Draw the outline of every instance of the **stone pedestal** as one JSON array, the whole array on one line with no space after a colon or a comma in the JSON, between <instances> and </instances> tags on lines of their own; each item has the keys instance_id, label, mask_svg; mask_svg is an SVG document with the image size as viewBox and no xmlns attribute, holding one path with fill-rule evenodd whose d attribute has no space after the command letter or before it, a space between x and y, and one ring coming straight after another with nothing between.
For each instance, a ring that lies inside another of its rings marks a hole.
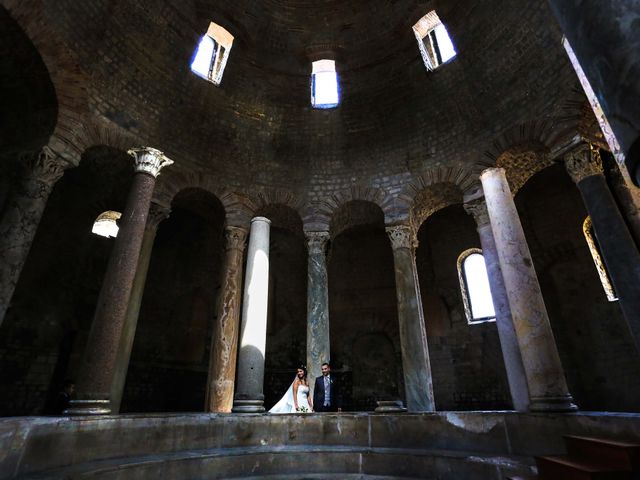
<instances>
[{"instance_id":1,"label":"stone pedestal","mask_svg":"<svg viewBox=\"0 0 640 480\"><path fill-rule=\"evenodd\" d=\"M121 221L120 229L111 254L99 296L77 384L77 400L72 400L69 408L65 413L72 415L90 415L109 414L111 410L109 398L116 364L116 360L139 258L152 195L157 176L162 168L173 163L159 151L150 147L128 151L135 159L135 173Z\"/></svg>"},{"instance_id":2,"label":"stone pedestal","mask_svg":"<svg viewBox=\"0 0 640 480\"><path fill-rule=\"evenodd\" d=\"M0 326L10 304L15 288L29 252L39 224L50 194L55 184L62 176L65 169L73 166L46 146L40 153L33 159L26 177L13 197L9 199L4 215L0 223Z\"/></svg>"},{"instance_id":3,"label":"stone pedestal","mask_svg":"<svg viewBox=\"0 0 640 480\"><path fill-rule=\"evenodd\" d=\"M316 378L322 375L321 366L323 362L330 362L330 333L328 287L328 278L326 260L326 244L330 237L328 232L308 232L306 236L308 241L308 273L307 296L307 365L310 389L314 387Z\"/></svg>"},{"instance_id":4,"label":"stone pedestal","mask_svg":"<svg viewBox=\"0 0 640 480\"><path fill-rule=\"evenodd\" d=\"M234 400L233 412L240 413L257 413L264 412L264 397L263 390L268 306L270 221L263 217L257 217L252 220L247 258L246 274L240 338L240 349L238 361L238 375L237 388Z\"/></svg>"},{"instance_id":5,"label":"stone pedestal","mask_svg":"<svg viewBox=\"0 0 640 480\"><path fill-rule=\"evenodd\" d=\"M640 69L640 36L638 32L637 19L640 15L640 6L637 1L621 0L548 0L563 32L566 36L589 83L600 103L624 154L628 153L634 142L638 140L640 129L640 84L637 80L637 73ZM637 185L640 181L640 165L627 158L627 167Z\"/></svg>"},{"instance_id":6,"label":"stone pedestal","mask_svg":"<svg viewBox=\"0 0 640 480\"><path fill-rule=\"evenodd\" d=\"M412 412L426 412L435 411L431 371L424 318L415 262L415 235L411 227L402 225L386 228L393 250L398 312L400 339L402 351L402 359L407 409Z\"/></svg>"},{"instance_id":7,"label":"stone pedestal","mask_svg":"<svg viewBox=\"0 0 640 480\"><path fill-rule=\"evenodd\" d=\"M123 326L121 338L116 359L110 397L111 413L119 413L132 349L144 291L154 243L159 224L169 216L170 209L156 204L152 204L148 216L138 262Z\"/></svg>"},{"instance_id":8,"label":"stone pedestal","mask_svg":"<svg viewBox=\"0 0 640 480\"><path fill-rule=\"evenodd\" d=\"M247 230L239 227L229 226L225 228L226 254L224 263L222 287L217 306L217 319L213 329L205 410L209 412L220 412L225 413L232 412L233 402L238 344L239 326L243 271L242 266L247 234Z\"/></svg>"},{"instance_id":9,"label":"stone pedestal","mask_svg":"<svg viewBox=\"0 0 640 480\"><path fill-rule=\"evenodd\" d=\"M592 150L587 144L567 155L565 159L565 166L578 187L592 222L594 233L599 245L603 260L619 301L621 309L626 320L637 348L640 352L640 254L627 227L602 173L602 166L598 150Z\"/></svg>"},{"instance_id":10,"label":"stone pedestal","mask_svg":"<svg viewBox=\"0 0 640 480\"><path fill-rule=\"evenodd\" d=\"M510 392L514 409L523 412L528 410L529 404L529 394L525 372L510 309L506 290L500 266L496 247L486 206L484 199L471 203L465 204L464 208L475 219L488 275L492 298L496 315L496 323L508 380Z\"/></svg>"},{"instance_id":11,"label":"stone pedestal","mask_svg":"<svg viewBox=\"0 0 640 480\"><path fill-rule=\"evenodd\" d=\"M540 288L526 240L503 168L491 168L484 171L480 177L483 187L488 211L502 273L528 385L530 397L530 411L571 411L577 409L569 392Z\"/></svg>"}]
</instances>

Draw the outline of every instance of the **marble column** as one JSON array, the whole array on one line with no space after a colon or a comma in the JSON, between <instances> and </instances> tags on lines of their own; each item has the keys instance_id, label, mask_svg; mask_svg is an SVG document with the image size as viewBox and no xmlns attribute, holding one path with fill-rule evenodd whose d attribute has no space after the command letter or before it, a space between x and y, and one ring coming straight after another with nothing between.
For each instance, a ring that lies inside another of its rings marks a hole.
<instances>
[{"instance_id":1,"label":"marble column","mask_svg":"<svg viewBox=\"0 0 640 480\"><path fill-rule=\"evenodd\" d=\"M312 389L316 378L322 375L321 366L323 362L330 362L330 335L329 312L328 285L327 263L325 249L330 236L328 232L306 232L308 244L308 272L307 295L307 365L310 385Z\"/></svg>"},{"instance_id":2,"label":"marble column","mask_svg":"<svg viewBox=\"0 0 640 480\"><path fill-rule=\"evenodd\" d=\"M226 249L223 271L222 289L218 299L217 310L217 318L213 330L207 387L205 411L226 413L231 412L233 405L240 321L240 311L243 273L242 268L247 235L247 229L228 225L225 229Z\"/></svg>"},{"instance_id":3,"label":"marble column","mask_svg":"<svg viewBox=\"0 0 640 480\"><path fill-rule=\"evenodd\" d=\"M640 35L638 35L638 19L640 15L640 3L636 1L622 0L548 0L557 19L574 52L578 62L601 105L623 153L627 154L634 142L638 141L640 133L640 83L637 79L640 68ZM627 166L636 183L640 182L640 165L627 156Z\"/></svg>"},{"instance_id":4,"label":"marble column","mask_svg":"<svg viewBox=\"0 0 640 480\"><path fill-rule=\"evenodd\" d=\"M586 144L565 156L565 166L579 189L592 222L594 233L599 245L603 260L619 301L621 308L637 348L640 352L640 254L604 178L599 152Z\"/></svg>"},{"instance_id":5,"label":"marble column","mask_svg":"<svg viewBox=\"0 0 640 480\"><path fill-rule=\"evenodd\" d=\"M65 169L74 166L46 146L32 159L27 173L14 196L10 198L4 211L4 215L0 223L0 325L1 325L11 301L16 285L25 263L50 194L55 184L62 176Z\"/></svg>"},{"instance_id":6,"label":"marble column","mask_svg":"<svg viewBox=\"0 0 640 480\"><path fill-rule=\"evenodd\" d=\"M569 392L540 288L527 243L503 168L491 168L484 171L480 177L482 183L500 265L502 273L528 385L530 398L529 410L534 411L572 411L577 409Z\"/></svg>"},{"instance_id":7,"label":"marble column","mask_svg":"<svg viewBox=\"0 0 640 480\"><path fill-rule=\"evenodd\" d=\"M154 243L159 224L169 216L170 208L152 202L145 228L138 262L123 326L122 333L115 364L110 396L111 404L111 413L119 413L132 349L134 341L139 315Z\"/></svg>"},{"instance_id":8,"label":"marble column","mask_svg":"<svg viewBox=\"0 0 640 480\"><path fill-rule=\"evenodd\" d=\"M145 147L140 149L135 149L128 151L135 159L135 173L122 217L120 229L112 250L100 293L88 339L77 385L77 399L72 401L66 413L72 415L90 415L109 414L111 410L109 398L116 365L116 359L139 258L156 178L162 168L173 163L161 152L155 149Z\"/></svg>"},{"instance_id":9,"label":"marble column","mask_svg":"<svg viewBox=\"0 0 640 480\"><path fill-rule=\"evenodd\" d=\"M407 408L411 412L426 412L435 411L435 404L433 392L432 379L425 324L415 261L415 247L417 242L412 227L401 225L386 228L390 238L393 251L400 339L402 352L402 360Z\"/></svg>"},{"instance_id":10,"label":"marble column","mask_svg":"<svg viewBox=\"0 0 640 480\"><path fill-rule=\"evenodd\" d=\"M524 368L510 309L507 293L499 263L498 255L486 205L483 199L464 205L465 210L472 215L476 223L489 280L490 288L496 316L496 324L500 341L513 406L515 410L524 412L528 410L529 404L529 392Z\"/></svg>"},{"instance_id":11,"label":"marble column","mask_svg":"<svg viewBox=\"0 0 640 480\"><path fill-rule=\"evenodd\" d=\"M270 220L263 217L252 218L247 257L247 261L240 338L240 349L238 361L237 389L234 399L233 412L242 413L257 413L264 412L264 396L263 391L268 305Z\"/></svg>"}]
</instances>

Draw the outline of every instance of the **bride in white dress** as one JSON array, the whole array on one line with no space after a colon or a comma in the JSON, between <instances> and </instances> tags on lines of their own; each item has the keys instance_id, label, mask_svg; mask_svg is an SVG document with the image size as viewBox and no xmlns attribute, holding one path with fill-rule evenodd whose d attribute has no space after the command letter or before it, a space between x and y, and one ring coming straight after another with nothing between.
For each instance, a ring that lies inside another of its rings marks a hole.
<instances>
[{"instance_id":1,"label":"bride in white dress","mask_svg":"<svg viewBox=\"0 0 640 480\"><path fill-rule=\"evenodd\" d=\"M295 379L280 401L269 410L269 413L279 414L300 412L305 413L309 413L313 411L313 403L310 395L310 391L307 379L307 372L306 367L299 367L297 371Z\"/></svg>"}]
</instances>

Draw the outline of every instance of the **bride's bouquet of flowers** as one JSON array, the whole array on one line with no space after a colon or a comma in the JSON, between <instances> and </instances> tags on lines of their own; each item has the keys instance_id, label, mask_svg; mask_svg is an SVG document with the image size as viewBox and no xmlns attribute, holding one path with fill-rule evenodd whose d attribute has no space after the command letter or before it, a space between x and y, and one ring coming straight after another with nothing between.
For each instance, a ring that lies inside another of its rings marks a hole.
<instances>
[{"instance_id":1,"label":"bride's bouquet of flowers","mask_svg":"<svg viewBox=\"0 0 640 480\"><path fill-rule=\"evenodd\" d=\"M304 413L308 413L309 411L307 407L304 406L300 406L296 408L296 411L299 412Z\"/></svg>"}]
</instances>

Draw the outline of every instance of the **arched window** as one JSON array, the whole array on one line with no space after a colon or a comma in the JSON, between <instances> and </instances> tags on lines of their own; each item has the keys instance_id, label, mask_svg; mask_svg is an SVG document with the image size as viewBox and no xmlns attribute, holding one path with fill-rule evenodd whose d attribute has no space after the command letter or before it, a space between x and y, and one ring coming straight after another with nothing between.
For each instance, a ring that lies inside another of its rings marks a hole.
<instances>
[{"instance_id":1,"label":"arched window","mask_svg":"<svg viewBox=\"0 0 640 480\"><path fill-rule=\"evenodd\" d=\"M457 264L460 284L467 320L469 324L495 321L496 316L489 284L489 280L483 255L480 249L475 248L464 251L459 257Z\"/></svg>"},{"instance_id":2,"label":"arched window","mask_svg":"<svg viewBox=\"0 0 640 480\"><path fill-rule=\"evenodd\" d=\"M110 237L116 237L118 233L119 229L117 221L121 216L121 212L111 211L105 211L97 217L92 228L92 233L109 238Z\"/></svg>"},{"instance_id":3,"label":"arched window","mask_svg":"<svg viewBox=\"0 0 640 480\"><path fill-rule=\"evenodd\" d=\"M202 37L200 41L191 65L191 70L198 75L218 86L221 82L223 73L234 38L229 32L222 27L212 22L206 34Z\"/></svg>"},{"instance_id":4,"label":"arched window","mask_svg":"<svg viewBox=\"0 0 640 480\"><path fill-rule=\"evenodd\" d=\"M339 103L339 96L338 79L334 60L320 60L312 63L311 96L312 107L317 108L326 109L336 107Z\"/></svg>"},{"instance_id":5,"label":"arched window","mask_svg":"<svg viewBox=\"0 0 640 480\"><path fill-rule=\"evenodd\" d=\"M599 276L601 282L607 298L609 302L617 301L618 299L602 258L593 229L591 219L588 215L583 224L583 232Z\"/></svg>"}]
</instances>

